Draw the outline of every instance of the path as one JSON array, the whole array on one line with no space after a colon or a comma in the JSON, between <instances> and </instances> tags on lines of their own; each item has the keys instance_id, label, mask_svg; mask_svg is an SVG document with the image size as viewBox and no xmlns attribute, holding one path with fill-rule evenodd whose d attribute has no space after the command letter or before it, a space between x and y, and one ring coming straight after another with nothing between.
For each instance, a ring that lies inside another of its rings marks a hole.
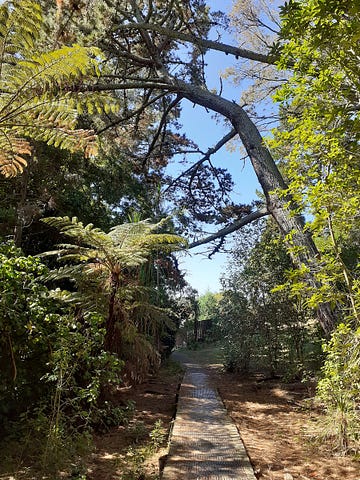
<instances>
[{"instance_id":1,"label":"path","mask_svg":"<svg viewBox=\"0 0 360 480\"><path fill-rule=\"evenodd\" d=\"M236 427L228 415L221 400L211 382L205 368L194 364L185 363L186 372L180 389L178 407L171 440L168 458L161 480L257 480Z\"/></svg>"}]
</instances>

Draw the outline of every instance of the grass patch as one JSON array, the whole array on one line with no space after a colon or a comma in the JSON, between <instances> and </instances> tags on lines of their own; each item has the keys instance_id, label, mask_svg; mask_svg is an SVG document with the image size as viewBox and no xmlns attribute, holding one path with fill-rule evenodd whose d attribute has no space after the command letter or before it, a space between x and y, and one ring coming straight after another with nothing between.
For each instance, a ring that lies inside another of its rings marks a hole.
<instances>
[{"instance_id":1,"label":"grass patch","mask_svg":"<svg viewBox=\"0 0 360 480\"><path fill-rule=\"evenodd\" d=\"M168 358L163 364L160 369L159 376L170 376L172 377L177 376L180 380L183 375L185 371L184 367L181 364L181 363L171 358Z\"/></svg>"},{"instance_id":2,"label":"grass patch","mask_svg":"<svg viewBox=\"0 0 360 480\"><path fill-rule=\"evenodd\" d=\"M182 349L178 350L182 355L186 356L189 362L196 363L202 365L223 364L224 360L224 355L223 351L221 347L217 342L213 344L197 344L199 345L196 350L192 349Z\"/></svg>"}]
</instances>

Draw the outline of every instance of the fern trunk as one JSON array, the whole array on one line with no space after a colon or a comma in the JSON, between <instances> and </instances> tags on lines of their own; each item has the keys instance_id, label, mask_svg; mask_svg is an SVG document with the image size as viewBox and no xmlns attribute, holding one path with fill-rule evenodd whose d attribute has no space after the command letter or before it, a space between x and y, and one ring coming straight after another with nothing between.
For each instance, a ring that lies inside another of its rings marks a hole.
<instances>
[{"instance_id":1,"label":"fern trunk","mask_svg":"<svg viewBox=\"0 0 360 480\"><path fill-rule=\"evenodd\" d=\"M115 340L120 340L115 335L115 324L116 320L115 309L116 296L119 286L119 274L112 272L111 277L111 290L109 301L108 316L106 322L105 328L106 332L105 333L104 346L105 350L111 352L115 352L116 350Z\"/></svg>"}]
</instances>

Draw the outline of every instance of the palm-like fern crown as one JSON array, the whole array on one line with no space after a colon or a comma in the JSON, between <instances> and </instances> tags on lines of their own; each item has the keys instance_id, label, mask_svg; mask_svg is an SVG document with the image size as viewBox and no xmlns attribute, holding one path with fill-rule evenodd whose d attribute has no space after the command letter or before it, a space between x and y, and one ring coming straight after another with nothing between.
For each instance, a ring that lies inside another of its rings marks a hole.
<instances>
[{"instance_id":1,"label":"palm-like fern crown","mask_svg":"<svg viewBox=\"0 0 360 480\"><path fill-rule=\"evenodd\" d=\"M40 6L32 0L12 0L0 5L0 173L9 177L21 172L26 165L26 155L31 155L31 145L28 139L41 140L57 147L74 150L84 150L87 155L95 154L96 139L93 131L76 129L78 114L84 111L97 112L108 112L116 108L115 100L107 94L79 93L70 92L72 84L99 76L99 61L102 52L95 48L87 48L76 45L47 52L37 52L36 47L43 21Z\"/></svg>"},{"instance_id":2,"label":"palm-like fern crown","mask_svg":"<svg viewBox=\"0 0 360 480\"><path fill-rule=\"evenodd\" d=\"M59 254L63 259L84 262L84 267L91 270L103 269L110 273L116 270L118 274L122 268L138 267L147 261L152 252L163 253L169 253L186 247L186 241L178 235L167 233L154 233L162 227L167 219L155 224L151 223L147 220L119 225L113 228L108 234L90 224L85 226L75 217L51 217L42 220L46 223L56 228L63 234L77 241L77 244L62 244L58 250L46 254Z\"/></svg>"}]
</instances>

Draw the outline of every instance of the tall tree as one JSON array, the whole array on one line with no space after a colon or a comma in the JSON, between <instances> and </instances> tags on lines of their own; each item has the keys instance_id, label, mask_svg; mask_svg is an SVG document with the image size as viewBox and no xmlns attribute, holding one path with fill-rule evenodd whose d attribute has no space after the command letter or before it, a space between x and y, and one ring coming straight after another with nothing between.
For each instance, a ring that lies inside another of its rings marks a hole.
<instances>
[{"instance_id":1,"label":"tall tree","mask_svg":"<svg viewBox=\"0 0 360 480\"><path fill-rule=\"evenodd\" d=\"M0 8L0 174L8 178L13 177L28 167L20 179L4 181L4 194L9 190L9 196L5 195L7 207L5 223L4 234L8 233L7 229L10 225L14 227L14 238L17 245L21 245L24 226L32 223L46 195L44 186L35 202L28 202L29 194L34 194L34 187L31 183L33 166L39 163L43 149L40 142L72 152L80 152L88 158L97 152L96 137L92 127L82 128L79 123L79 115L87 111L109 112L116 104L111 95L105 93L97 94L74 94L67 87L80 79L90 78L99 75L100 50L93 47L83 47L79 45L63 46L57 49L51 48L44 49L39 45L44 21L39 3L31 0L17 0L4 2ZM62 155L53 155L54 163ZM9 201L13 196L14 200L11 206Z\"/></svg>"},{"instance_id":2,"label":"tall tree","mask_svg":"<svg viewBox=\"0 0 360 480\"><path fill-rule=\"evenodd\" d=\"M248 58L266 64L273 63L276 59L270 50L267 54L254 52L208 40L207 36L213 21L204 1L161 2L132 0L127 2L113 2L115 10L111 32L103 43L103 47L117 66L117 71L109 77L104 76L96 85L85 83L76 87L78 91L103 91L114 90L122 93L125 100L131 91L136 92L140 102L132 112L140 117L146 114L148 106L167 99L166 106L158 107L161 114L158 121L158 128L151 146L152 151L163 148L161 142L161 133L166 125L168 113L184 99L217 113L224 117L232 126L244 145L264 193L267 213L273 216L284 236L291 238L291 242L297 247L296 258L298 265L307 264L311 272L316 262L317 250L308 231L304 234L304 223L289 194L285 199L279 192L286 189L286 184L271 154L267 148L257 128L245 110L239 105L207 89L204 73L204 55L208 49L218 50L231 55ZM319 304L319 319L325 332L329 334L334 324L334 318L328 304ZM241 219L235 224L236 229L265 214L263 209ZM309 272L308 281L315 287L319 286L319 282ZM144 153L144 160L146 163L148 154ZM227 231L220 231L219 236L224 235ZM121 122L119 118L113 124Z\"/></svg>"},{"instance_id":3,"label":"tall tree","mask_svg":"<svg viewBox=\"0 0 360 480\"><path fill-rule=\"evenodd\" d=\"M120 108L120 100L112 93L70 92L76 78L84 79L98 76L102 55L96 45L105 28L88 29L73 31L69 28L63 28L62 21L70 27L72 18L76 21L83 10L74 3L58 2L58 7L46 1L45 18L42 14L38 2L24 1L6 2L2 7L2 58L1 79L3 87L2 103L1 158L0 170L8 177L25 171L20 178L0 179L3 186L1 220L3 235L14 235L16 244L32 254L50 248L49 244L39 245L44 240L53 240L50 235L43 235L45 225L38 221L43 215L76 215L86 222L92 222L105 229L125 220L134 210L140 210L145 218L153 215L160 217L162 213L158 193L164 167L177 141L175 137L167 135L161 139L168 144L143 165L141 157L154 132L152 125L157 114L149 108L146 118L136 125L129 118L125 130L107 130L101 116L110 119L113 111ZM98 1L93 14L105 21L107 11ZM103 131L100 146L96 145L95 129ZM84 8L86 15L80 15L80 19L92 23L88 8ZM101 67L102 73L113 71L103 63ZM60 29L50 22L55 19ZM131 105L135 100L129 97L128 101Z\"/></svg>"},{"instance_id":4,"label":"tall tree","mask_svg":"<svg viewBox=\"0 0 360 480\"><path fill-rule=\"evenodd\" d=\"M359 227L360 194L359 129L359 110L360 88L359 79L358 28L360 17L358 2L354 1L323 2L318 0L308 0L304 2L291 2L282 9L282 36L285 41L279 64L282 68L292 62L295 72L287 84L278 91L277 98L281 103L285 117L282 127L275 131L274 147L279 148L283 155L284 170L289 180L289 192L301 209L307 209L311 215L308 226L315 236L323 240L319 243L322 259L313 274L323 280L321 290L311 290L313 305L322 300L336 301L343 311L345 316L349 315L358 323L360 319L358 287L358 273L353 261L349 263L346 252L351 243L359 251L355 233Z\"/></svg>"}]
</instances>

